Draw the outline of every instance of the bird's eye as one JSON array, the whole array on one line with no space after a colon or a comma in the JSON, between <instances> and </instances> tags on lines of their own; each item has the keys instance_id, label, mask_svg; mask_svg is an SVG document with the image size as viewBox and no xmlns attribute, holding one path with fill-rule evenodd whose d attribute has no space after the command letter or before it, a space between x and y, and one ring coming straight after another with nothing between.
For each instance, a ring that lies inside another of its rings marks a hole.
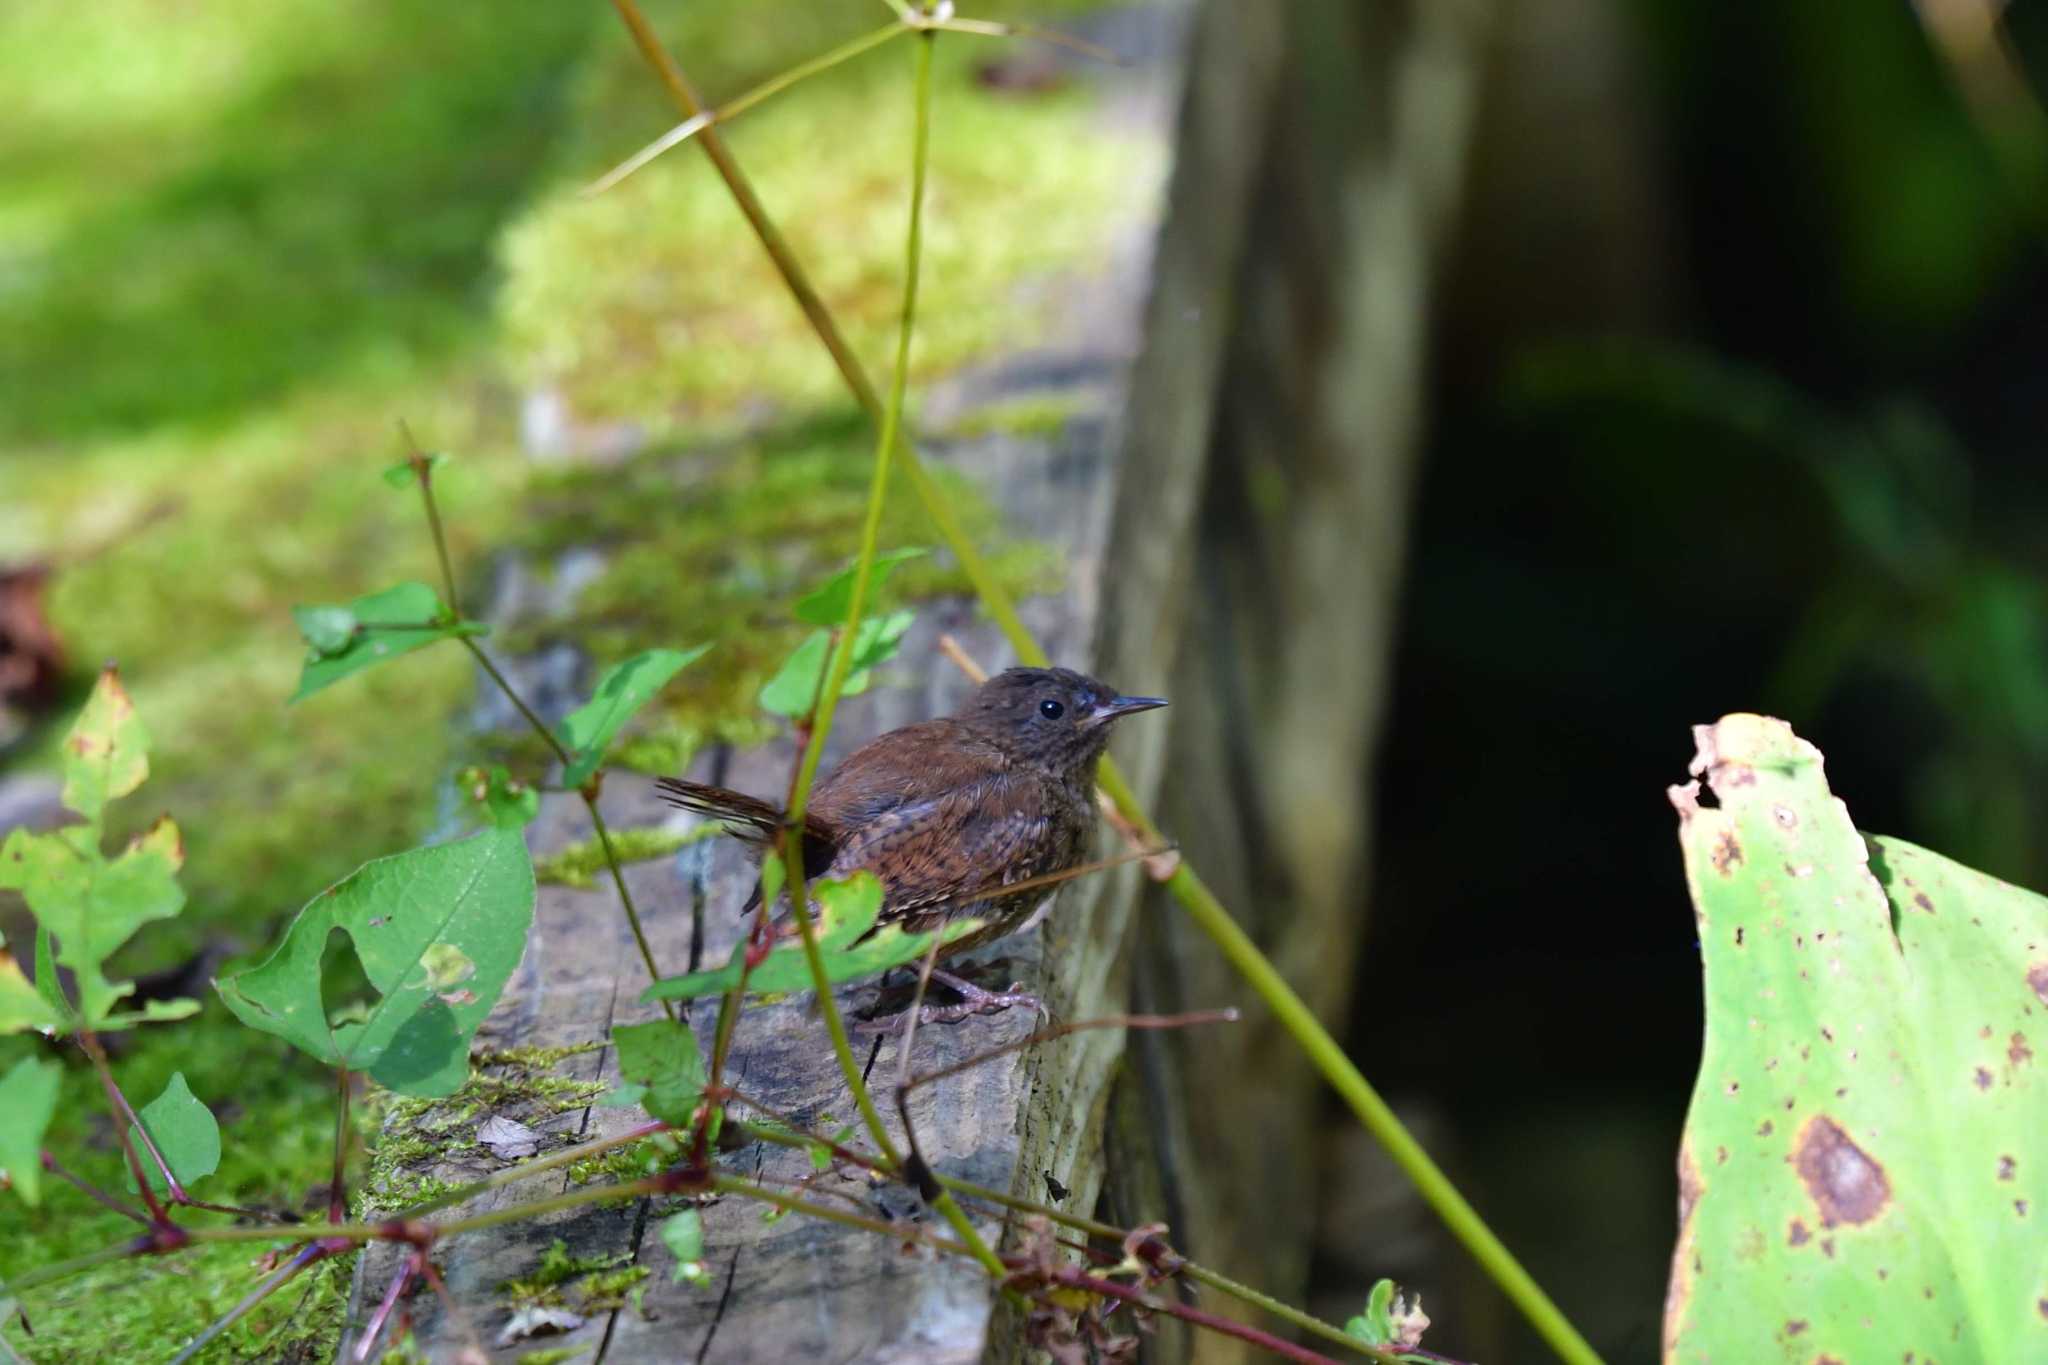
<instances>
[{"instance_id":1,"label":"bird's eye","mask_svg":"<svg viewBox=\"0 0 2048 1365\"><path fill-rule=\"evenodd\" d=\"M1065 707L1060 701L1049 698L1041 701L1038 709L1041 715L1049 719L1059 719L1065 712Z\"/></svg>"}]
</instances>

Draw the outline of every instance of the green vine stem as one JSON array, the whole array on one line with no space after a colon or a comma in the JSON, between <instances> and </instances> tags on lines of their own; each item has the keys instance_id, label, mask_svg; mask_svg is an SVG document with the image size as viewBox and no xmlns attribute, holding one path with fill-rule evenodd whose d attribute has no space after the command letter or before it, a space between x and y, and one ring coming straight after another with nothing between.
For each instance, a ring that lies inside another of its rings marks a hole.
<instances>
[{"instance_id":1,"label":"green vine stem","mask_svg":"<svg viewBox=\"0 0 2048 1365\"><path fill-rule=\"evenodd\" d=\"M1169 892L1239 972L1449 1228L1557 1354L1571 1365L1600 1365L1597 1354L1399 1122L1332 1037L1185 861L1166 883ZM873 420L887 423L887 413L837 323L714 128L706 127L697 138L858 402ZM908 439L892 427L889 448L989 613L1023 663L1042 666L1050 662L957 518L942 490L926 471ZM703 112L694 91L639 9L636 0L612 0L639 49L687 120ZM1105 759L1098 780L1125 818L1142 831L1158 835L1114 761Z\"/></svg>"},{"instance_id":2,"label":"green vine stem","mask_svg":"<svg viewBox=\"0 0 2048 1365\"><path fill-rule=\"evenodd\" d=\"M587 810L638 951L652 982L662 976L625 880L621 863L598 805L599 778L595 777L577 791ZM400 424L408 446L408 461L416 477L442 573L449 612L459 618L458 590L432 480L433 463L413 438L409 427ZM466 634L458 637L480 667L566 769L574 762L556 735L532 709L472 637ZM664 999L660 1005L671 1022L678 1018L674 1002Z\"/></svg>"}]
</instances>

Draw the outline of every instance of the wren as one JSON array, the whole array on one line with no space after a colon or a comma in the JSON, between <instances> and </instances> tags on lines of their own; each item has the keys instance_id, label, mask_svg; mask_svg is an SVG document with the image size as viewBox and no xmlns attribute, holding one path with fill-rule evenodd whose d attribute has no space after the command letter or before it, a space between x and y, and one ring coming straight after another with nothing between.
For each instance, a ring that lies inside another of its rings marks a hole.
<instances>
[{"instance_id":1,"label":"wren","mask_svg":"<svg viewBox=\"0 0 2048 1365\"><path fill-rule=\"evenodd\" d=\"M1015 932L1050 893L1043 884L1004 894L1007 885L1071 869L1083 862L1096 817L1095 775L1113 724L1122 717L1167 705L1162 698L1124 696L1093 678L1065 668L1019 668L1006 670L982 683L953 715L905 725L861 745L818 782L809 801L803 837L806 877L838 877L866 869L881 881L885 895L877 923L923 933L962 916L986 920L981 928L945 944L940 953L951 955ZM733 834L766 845L785 824L785 812L772 804L725 788L664 778L657 784L670 803L724 820Z\"/></svg>"}]
</instances>

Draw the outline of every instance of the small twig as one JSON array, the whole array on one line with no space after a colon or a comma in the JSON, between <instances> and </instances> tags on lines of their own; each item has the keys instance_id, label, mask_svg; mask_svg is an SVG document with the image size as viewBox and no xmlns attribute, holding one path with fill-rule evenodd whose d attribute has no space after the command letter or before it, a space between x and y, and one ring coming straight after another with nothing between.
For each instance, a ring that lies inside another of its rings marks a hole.
<instances>
[{"instance_id":1,"label":"small twig","mask_svg":"<svg viewBox=\"0 0 2048 1365\"><path fill-rule=\"evenodd\" d=\"M931 20L923 26L944 31L977 36L1026 39L1064 48L1117 67L1127 67L1132 64L1123 55L1091 42L1054 30L1025 25L967 18Z\"/></svg>"},{"instance_id":2,"label":"small twig","mask_svg":"<svg viewBox=\"0 0 2048 1365\"><path fill-rule=\"evenodd\" d=\"M345 1196L345 1167L350 1128L349 1121L351 1094L350 1074L346 1066L336 1067L337 1085L337 1111L334 1138L334 1154L329 1199L328 1221L335 1224L344 1221L346 1209Z\"/></svg>"},{"instance_id":3,"label":"small twig","mask_svg":"<svg viewBox=\"0 0 2048 1365\"><path fill-rule=\"evenodd\" d=\"M458 621L461 617L458 590L447 543L432 486L432 461L419 445L407 423L401 418L399 428L408 448L408 459L420 487L446 589L446 604L452 617Z\"/></svg>"},{"instance_id":4,"label":"small twig","mask_svg":"<svg viewBox=\"0 0 2048 1365\"><path fill-rule=\"evenodd\" d=\"M609 190L668 151L716 124L726 123L755 106L798 83L911 31L904 23L891 23L847 42L819 56L798 64L717 108L700 111L679 124L585 188L580 194L588 198Z\"/></svg>"},{"instance_id":5,"label":"small twig","mask_svg":"<svg viewBox=\"0 0 2048 1365\"><path fill-rule=\"evenodd\" d=\"M310 1243L305 1246L289 1261L261 1282L223 1316L209 1326L171 1361L169 1365L183 1365L270 1295L307 1266L329 1254L319 1243Z\"/></svg>"},{"instance_id":6,"label":"small twig","mask_svg":"<svg viewBox=\"0 0 2048 1365\"><path fill-rule=\"evenodd\" d=\"M670 1129L671 1125L659 1119L611 1136L594 1140L526 1161L485 1178L443 1193L429 1200L410 1206L393 1216L402 1219L418 1219L429 1213L464 1202L477 1195L584 1159Z\"/></svg>"},{"instance_id":7,"label":"small twig","mask_svg":"<svg viewBox=\"0 0 2048 1365\"><path fill-rule=\"evenodd\" d=\"M60 1164L53 1154L45 1148L40 1154L40 1163L45 1169L71 1184L92 1199L118 1214L148 1226L152 1220L144 1210L119 1199L93 1185Z\"/></svg>"},{"instance_id":8,"label":"small twig","mask_svg":"<svg viewBox=\"0 0 2048 1365\"><path fill-rule=\"evenodd\" d=\"M164 1209L155 1194L129 1135L131 1129L141 1137L162 1174L172 1197L176 1198L183 1193L169 1167L113 1078L103 1049L92 1029L82 1027L76 1036L92 1062L114 1113L116 1137L126 1157L153 1224L161 1224L167 1221Z\"/></svg>"},{"instance_id":9,"label":"small twig","mask_svg":"<svg viewBox=\"0 0 2048 1365\"><path fill-rule=\"evenodd\" d=\"M420 1263L424 1262L424 1253L416 1248L407 1258L399 1273L394 1277L355 1348L354 1357L359 1364L368 1360L372 1350L394 1308Z\"/></svg>"},{"instance_id":10,"label":"small twig","mask_svg":"<svg viewBox=\"0 0 2048 1365\"><path fill-rule=\"evenodd\" d=\"M488 1351L470 1319L448 1289L440 1273L423 1248L418 1253L422 1275L440 1299L446 1313L469 1343L474 1353L472 1359L479 1362L489 1360Z\"/></svg>"},{"instance_id":11,"label":"small twig","mask_svg":"<svg viewBox=\"0 0 2048 1365\"><path fill-rule=\"evenodd\" d=\"M1042 1030L1024 1038L963 1060L936 1071L913 1076L905 1089L914 1089L952 1076L1012 1053L1074 1033L1093 1029L1116 1028L1146 1030L1171 1029L1237 1021L1241 1015L1234 1007L1219 1010L1197 1011L1174 1015L1121 1015L1071 1022Z\"/></svg>"},{"instance_id":12,"label":"small twig","mask_svg":"<svg viewBox=\"0 0 2048 1365\"><path fill-rule=\"evenodd\" d=\"M1168 1299L1157 1297L1137 1288L1075 1268L1034 1265L1013 1257L1010 1263L1018 1272L1007 1281L1012 1288L1034 1281L1114 1298L1247 1342L1273 1354L1308 1365L1340 1365L1332 1358L1285 1340L1247 1324ZM1388 1350L1360 1346L1378 1359L1398 1365L1400 1357Z\"/></svg>"}]
</instances>

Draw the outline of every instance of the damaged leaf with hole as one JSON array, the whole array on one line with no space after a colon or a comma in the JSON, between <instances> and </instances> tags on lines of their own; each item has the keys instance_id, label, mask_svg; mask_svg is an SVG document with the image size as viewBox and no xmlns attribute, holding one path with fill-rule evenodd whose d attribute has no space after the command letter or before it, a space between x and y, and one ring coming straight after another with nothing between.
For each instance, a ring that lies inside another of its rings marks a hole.
<instances>
[{"instance_id":1,"label":"damaged leaf with hole","mask_svg":"<svg viewBox=\"0 0 2048 1365\"><path fill-rule=\"evenodd\" d=\"M1896 839L1862 836L1826 783L1821 753L1778 720L1736 714L1697 729L1692 781L1671 790L1703 957L1706 1033L1684 1150L1716 1153L1710 1167L1684 1163L1680 1228L1667 1300L1664 1359L1691 1365L1738 1360L2048 1360L2048 1242L2037 1214L2048 1188L2048 1084L2034 1051L2048 1031L2048 901Z\"/></svg>"}]
</instances>

